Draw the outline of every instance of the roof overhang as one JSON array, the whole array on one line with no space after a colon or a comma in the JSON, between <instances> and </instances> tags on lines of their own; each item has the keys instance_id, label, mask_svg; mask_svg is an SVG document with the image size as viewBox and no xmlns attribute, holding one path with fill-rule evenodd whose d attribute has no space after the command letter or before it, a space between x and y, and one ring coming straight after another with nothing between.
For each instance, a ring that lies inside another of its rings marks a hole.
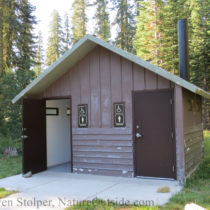
<instances>
[{"instance_id":1,"label":"roof overhang","mask_svg":"<svg viewBox=\"0 0 210 210\"><path fill-rule=\"evenodd\" d=\"M210 100L210 93L177 76L172 74L167 71L144 60L134 55L116 47L111 44L99 39L94 36L87 35L79 41L69 50L60 58L47 69L36 78L12 100L12 103L15 103L23 97L27 95L27 96L34 95L38 95L48 87L72 67L79 61L83 58L93 49L98 45L103 47L143 67L175 83L176 84L185 88L192 92L202 96Z\"/></svg>"}]
</instances>

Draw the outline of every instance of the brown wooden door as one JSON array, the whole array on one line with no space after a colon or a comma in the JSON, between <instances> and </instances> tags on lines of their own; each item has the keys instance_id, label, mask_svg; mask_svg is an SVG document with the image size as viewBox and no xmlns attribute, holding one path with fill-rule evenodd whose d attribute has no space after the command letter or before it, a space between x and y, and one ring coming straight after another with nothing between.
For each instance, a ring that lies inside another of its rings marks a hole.
<instances>
[{"instance_id":1,"label":"brown wooden door","mask_svg":"<svg viewBox=\"0 0 210 210\"><path fill-rule=\"evenodd\" d=\"M23 99L23 121L22 119L23 125L22 131L23 145L23 174L29 172L30 170L33 174L34 173L40 172L46 170L47 167L46 162L46 126L45 105L45 101L43 100L31 99Z\"/></svg>"},{"instance_id":2,"label":"brown wooden door","mask_svg":"<svg viewBox=\"0 0 210 210\"><path fill-rule=\"evenodd\" d=\"M135 159L135 175L138 176L158 177L163 178L175 178L174 143L173 132L174 134L173 123L173 94L172 90L165 90L163 91L153 91L135 92L134 95L134 141Z\"/></svg>"}]
</instances>

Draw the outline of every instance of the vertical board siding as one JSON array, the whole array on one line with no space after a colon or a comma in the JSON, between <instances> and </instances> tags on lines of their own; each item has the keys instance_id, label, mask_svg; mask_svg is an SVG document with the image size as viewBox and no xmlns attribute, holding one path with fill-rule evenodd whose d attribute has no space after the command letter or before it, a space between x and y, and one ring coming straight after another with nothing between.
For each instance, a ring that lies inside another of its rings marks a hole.
<instances>
[{"instance_id":1,"label":"vertical board siding","mask_svg":"<svg viewBox=\"0 0 210 210\"><path fill-rule=\"evenodd\" d=\"M133 89L133 85L132 68L132 63L129 61L125 59L122 59L122 101L125 102L126 111L125 113L126 123L126 127L131 128L132 126L132 97L131 93Z\"/></svg>"},{"instance_id":2,"label":"vertical board siding","mask_svg":"<svg viewBox=\"0 0 210 210\"><path fill-rule=\"evenodd\" d=\"M77 106L77 105L81 103L81 99L80 101L81 95L81 89L79 73L78 69L79 65L78 65L73 68L72 71L72 75L70 85L70 90L72 102L72 127L77 127L78 125Z\"/></svg>"},{"instance_id":3,"label":"vertical board siding","mask_svg":"<svg viewBox=\"0 0 210 210\"><path fill-rule=\"evenodd\" d=\"M90 67L89 56L87 56L81 61L79 70L80 76L81 95L81 104L88 104L88 117L89 121L91 119L90 114L91 113L90 106L91 108L90 103L91 105L90 100L91 91L90 88ZM89 122L88 127L90 127L90 123ZM77 113L74 114L77 115Z\"/></svg>"},{"instance_id":4,"label":"vertical board siding","mask_svg":"<svg viewBox=\"0 0 210 210\"><path fill-rule=\"evenodd\" d=\"M111 84L110 77L111 79L110 68L110 54L108 50L101 48L100 49L100 74L101 92L101 123L103 128L107 127L110 128L112 127L111 114L112 105L111 104Z\"/></svg>"},{"instance_id":5,"label":"vertical board siding","mask_svg":"<svg viewBox=\"0 0 210 210\"><path fill-rule=\"evenodd\" d=\"M158 84L158 89L170 88L170 81L162 77L158 76L158 82L157 86Z\"/></svg>"},{"instance_id":6,"label":"vertical board siding","mask_svg":"<svg viewBox=\"0 0 210 210\"><path fill-rule=\"evenodd\" d=\"M100 115L101 117L100 102L101 97L100 94L100 72L99 63L100 59L99 54L99 49L98 47L93 51L91 52L90 57L90 76L91 100L91 106L90 113L91 117L90 122L91 127L100 128L101 126L101 120Z\"/></svg>"},{"instance_id":7,"label":"vertical board siding","mask_svg":"<svg viewBox=\"0 0 210 210\"><path fill-rule=\"evenodd\" d=\"M135 64L133 66L133 86L134 90L144 90L145 88L145 83L144 68L139 66Z\"/></svg>"},{"instance_id":8,"label":"vertical board siding","mask_svg":"<svg viewBox=\"0 0 210 210\"><path fill-rule=\"evenodd\" d=\"M185 172L187 177L189 177L196 169L201 161L201 160L203 156L203 149L204 145L203 140L203 136L202 115L202 106L201 97L190 92L186 90L183 90L183 96L184 118L184 140L185 162Z\"/></svg>"},{"instance_id":9,"label":"vertical board siding","mask_svg":"<svg viewBox=\"0 0 210 210\"><path fill-rule=\"evenodd\" d=\"M117 101L119 101L118 102L122 100L122 81L121 64L121 60L120 56L117 55L113 53L111 53L111 71L111 82L112 98L112 102Z\"/></svg>"},{"instance_id":10,"label":"vertical board siding","mask_svg":"<svg viewBox=\"0 0 210 210\"><path fill-rule=\"evenodd\" d=\"M166 80L161 78L145 69L101 47L97 47L86 56L78 63L43 92L43 97L66 96L71 94L72 102L72 133L73 155L73 169L75 173L84 173L110 175L133 177L133 155L132 132L132 90L139 91L147 89L154 89L169 88L170 83ZM125 102L125 113L126 127L122 128L115 128L113 120L113 102ZM88 128L78 128L77 104L88 104Z\"/></svg>"},{"instance_id":11,"label":"vertical board siding","mask_svg":"<svg viewBox=\"0 0 210 210\"><path fill-rule=\"evenodd\" d=\"M145 71L145 89L150 90L157 89L157 75L150 71L146 70Z\"/></svg>"}]
</instances>

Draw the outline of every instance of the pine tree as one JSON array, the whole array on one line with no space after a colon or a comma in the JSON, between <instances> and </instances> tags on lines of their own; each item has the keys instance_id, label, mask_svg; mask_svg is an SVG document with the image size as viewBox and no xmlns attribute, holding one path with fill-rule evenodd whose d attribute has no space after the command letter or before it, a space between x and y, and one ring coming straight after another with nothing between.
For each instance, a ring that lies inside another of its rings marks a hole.
<instances>
[{"instance_id":1,"label":"pine tree","mask_svg":"<svg viewBox=\"0 0 210 210\"><path fill-rule=\"evenodd\" d=\"M164 35L164 39L161 40L163 53L161 57L163 61L161 67L169 71L174 74L179 74L179 64L178 43L178 28L177 24L179 19L187 18L188 13L187 9L184 5L185 0L168 0L168 1L164 8L163 7L163 12L162 19L163 19L161 27L161 31Z\"/></svg>"},{"instance_id":2,"label":"pine tree","mask_svg":"<svg viewBox=\"0 0 210 210\"><path fill-rule=\"evenodd\" d=\"M54 10L52 17L53 16L50 26L50 34L48 40L46 56L46 65L49 66L53 63L62 55L63 51L63 45L62 47L63 41L63 33L61 23L61 18L58 12L58 11Z\"/></svg>"},{"instance_id":3,"label":"pine tree","mask_svg":"<svg viewBox=\"0 0 210 210\"><path fill-rule=\"evenodd\" d=\"M38 76L40 75L38 74L40 74L42 70L43 60L44 55L43 54L43 41L41 31L39 31L38 37L36 45L38 46L36 46L36 50L35 63L36 63L34 69L35 75Z\"/></svg>"},{"instance_id":4,"label":"pine tree","mask_svg":"<svg viewBox=\"0 0 210 210\"><path fill-rule=\"evenodd\" d=\"M114 24L117 24L118 28L118 33L115 42L117 46L124 50L131 52L133 52L133 37L135 33L135 28L136 28L134 19L135 19L133 14L132 11L132 7L129 5L127 0L112 0L113 4L115 9L117 9L117 13Z\"/></svg>"},{"instance_id":5,"label":"pine tree","mask_svg":"<svg viewBox=\"0 0 210 210\"><path fill-rule=\"evenodd\" d=\"M137 30L134 41L134 46L137 52L137 55L144 59L149 61L171 72L171 73L178 74L179 59L178 56L178 37L177 24L178 20L182 18L186 18L188 13L188 9L184 4L186 0L166 0L168 1L160 0L149 0L140 2L141 6L140 7L137 24Z\"/></svg>"},{"instance_id":6,"label":"pine tree","mask_svg":"<svg viewBox=\"0 0 210 210\"><path fill-rule=\"evenodd\" d=\"M4 1L2 0L0 0L0 76L3 74L4 70L4 65L3 50L3 9Z\"/></svg>"},{"instance_id":7,"label":"pine tree","mask_svg":"<svg viewBox=\"0 0 210 210\"><path fill-rule=\"evenodd\" d=\"M162 0L148 0L150 1L141 2L141 6L139 8L137 20L137 28L134 40L134 47L138 56L157 65L159 65L163 62L160 58L162 53L161 50L161 39L163 39L163 35L160 28L162 23L162 14L161 9L163 8L164 4Z\"/></svg>"},{"instance_id":8,"label":"pine tree","mask_svg":"<svg viewBox=\"0 0 210 210\"><path fill-rule=\"evenodd\" d=\"M63 51L64 51L63 53L67 51L69 48L70 50L71 42L70 31L69 18L68 14L65 14L64 19L64 32L63 47Z\"/></svg>"},{"instance_id":9,"label":"pine tree","mask_svg":"<svg viewBox=\"0 0 210 210\"><path fill-rule=\"evenodd\" d=\"M32 32L33 30L33 25L37 23L36 22L35 18L32 14L32 13L35 9L29 2L28 0L21 0L19 5L18 12L19 10L18 21L19 24L17 25L18 29L16 35L16 39L15 44L17 48L15 59L13 62L14 65L17 66L17 70L30 71L32 66L34 65L33 59L35 55L35 40L34 42L35 37Z\"/></svg>"},{"instance_id":10,"label":"pine tree","mask_svg":"<svg viewBox=\"0 0 210 210\"><path fill-rule=\"evenodd\" d=\"M208 51L210 47L210 39L209 35L210 27L210 20L209 15L210 5L207 0L187 0L186 5L189 9L189 14L188 23L190 32L189 41L189 45L190 67L190 78L193 83L208 91L210 90L210 76L209 65L210 55ZM203 124L205 129L210 129L210 101L204 99L203 108Z\"/></svg>"},{"instance_id":11,"label":"pine tree","mask_svg":"<svg viewBox=\"0 0 210 210\"><path fill-rule=\"evenodd\" d=\"M73 3L72 7L73 7L72 25L72 43L74 44L79 40L85 36L86 32L86 24L87 20L85 11L87 6L85 0L75 0Z\"/></svg>"},{"instance_id":12,"label":"pine tree","mask_svg":"<svg viewBox=\"0 0 210 210\"><path fill-rule=\"evenodd\" d=\"M107 1L103 0L96 0L96 12L95 16L96 22L96 27L95 32L97 36L101 39L106 40L104 41L109 41L110 37L110 29L109 16L106 10L106 7Z\"/></svg>"},{"instance_id":13,"label":"pine tree","mask_svg":"<svg viewBox=\"0 0 210 210\"><path fill-rule=\"evenodd\" d=\"M17 31L17 28L14 26L17 26L17 16L15 13L16 8L17 10L17 5L15 1L16 0L13 0L5 2L5 0L1 1L3 2L2 7L3 5L3 14L2 18L3 22L3 51L4 67L5 67L9 69L12 65L12 57L14 54L12 49L14 49L13 47L13 43L16 31ZM4 69L5 72L5 68Z\"/></svg>"},{"instance_id":14,"label":"pine tree","mask_svg":"<svg viewBox=\"0 0 210 210\"><path fill-rule=\"evenodd\" d=\"M1 16L3 21L3 30L1 25L1 34L3 32L3 50L4 72L3 76L1 77L0 88L0 108L1 124L5 125L3 134L4 133L8 135L15 139L19 138L21 134L21 108L20 103L13 105L10 100L21 90L27 86L33 77L33 73L32 68L34 64L34 37L32 32L34 24L36 24L35 18L32 14L34 7L26 0L3 0L4 3L3 8L3 16Z\"/></svg>"}]
</instances>

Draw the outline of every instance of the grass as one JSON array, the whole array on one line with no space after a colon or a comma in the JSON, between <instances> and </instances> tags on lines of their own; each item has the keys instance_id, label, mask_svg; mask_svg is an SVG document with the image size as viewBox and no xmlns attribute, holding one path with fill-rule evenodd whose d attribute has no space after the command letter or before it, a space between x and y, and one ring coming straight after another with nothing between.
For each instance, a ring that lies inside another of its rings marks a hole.
<instances>
[{"instance_id":1,"label":"grass","mask_svg":"<svg viewBox=\"0 0 210 210\"><path fill-rule=\"evenodd\" d=\"M16 148L20 148L21 146L21 141L15 141L10 138L2 137L0 137L0 179L3 178L14 175L22 173L21 172L21 168L22 166L21 161L22 163L22 158L20 155L16 157L6 157L2 155L2 150L10 146Z\"/></svg>"},{"instance_id":2,"label":"grass","mask_svg":"<svg viewBox=\"0 0 210 210\"><path fill-rule=\"evenodd\" d=\"M147 207L149 206L133 206L129 205L125 206L117 206L98 199L93 200L91 203L84 203L75 205L66 209L69 210L73 209L84 210L82 209L91 210L183 210L185 205L188 203L194 203L203 207L210 210L210 131L204 131L204 145L205 157L199 168L193 175L190 179L187 180L181 193L179 193L173 196L167 204L163 206Z\"/></svg>"},{"instance_id":3,"label":"grass","mask_svg":"<svg viewBox=\"0 0 210 210\"><path fill-rule=\"evenodd\" d=\"M187 180L182 192L179 193L173 196L168 203L164 206L158 207L159 206L154 207L142 206L133 206L129 205L125 206L117 206L113 203L108 203L104 201L96 199L89 203L78 204L70 207L66 209L73 209L84 210L82 209L91 210L160 210L180 210L184 209L185 204L193 202L205 208L210 210L210 131L205 131L204 134L205 142L204 140L205 148L204 146L205 152L205 156L204 160L200 166L199 170L196 171L191 178ZM15 157L9 157L7 158L0 155L0 178L2 178L10 176L21 173L21 156ZM3 196L7 196L13 193L2 188L0 188L0 199ZM3 142L4 146L8 144L7 142ZM0 138L0 149L2 145Z\"/></svg>"},{"instance_id":4,"label":"grass","mask_svg":"<svg viewBox=\"0 0 210 210\"><path fill-rule=\"evenodd\" d=\"M0 179L3 178L18 174L20 174L22 169L22 163L21 165L22 159L22 157L20 156L16 157L1 157L0 160Z\"/></svg>"},{"instance_id":5,"label":"grass","mask_svg":"<svg viewBox=\"0 0 210 210\"><path fill-rule=\"evenodd\" d=\"M17 193L14 191L9 191L4 188L0 188L0 199L3 198L4 198L12 194Z\"/></svg>"},{"instance_id":6,"label":"grass","mask_svg":"<svg viewBox=\"0 0 210 210\"><path fill-rule=\"evenodd\" d=\"M171 198L169 203L167 203L163 209L183 209L183 208L186 203L190 203L192 202L197 204L207 209L210 209L210 131L205 131L204 134L205 139L204 144L205 158L201 165L200 166L199 170L196 171L191 178L187 180L182 192L179 193L175 195Z\"/></svg>"}]
</instances>

